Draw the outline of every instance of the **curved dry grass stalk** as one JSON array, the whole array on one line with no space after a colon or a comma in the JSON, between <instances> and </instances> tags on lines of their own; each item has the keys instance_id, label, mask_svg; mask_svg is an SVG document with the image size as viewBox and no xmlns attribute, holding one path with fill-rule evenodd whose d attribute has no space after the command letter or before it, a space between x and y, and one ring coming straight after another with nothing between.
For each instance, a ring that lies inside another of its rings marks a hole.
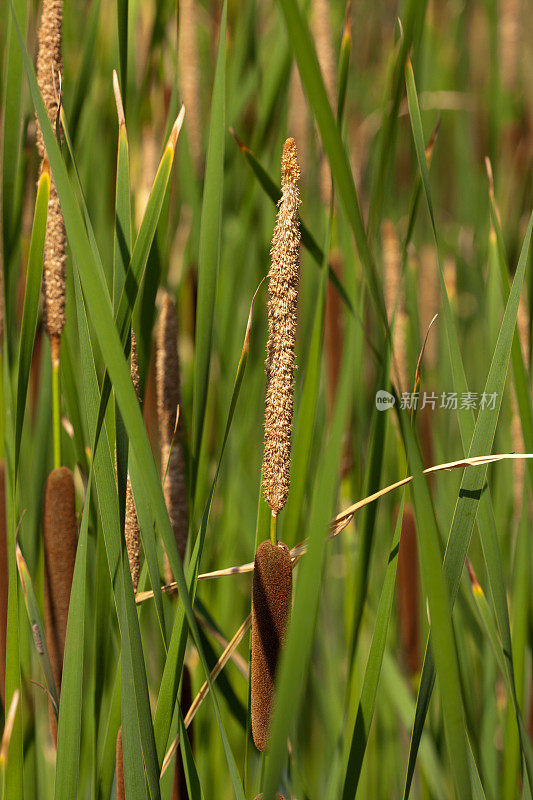
<instances>
[{"instance_id":1,"label":"curved dry grass stalk","mask_svg":"<svg viewBox=\"0 0 533 800\"><path fill-rule=\"evenodd\" d=\"M357 511L395 490L404 486L414 480L411 474L401 480L387 486L348 507L341 512L330 522L331 532L328 538L333 539L343 531L348 525ZM477 456L432 466L423 470L423 474L430 475L438 472L471 467L482 466L505 460L520 460L533 458L533 453L512 453ZM216 578L251 573L254 569L254 562L250 562L241 565L199 574L198 580L207 580ZM307 549L306 540L292 548L290 552L293 563L306 553ZM136 602L140 603L153 597L153 591L147 591L136 594ZM177 585L174 581L171 585L161 587L162 592L172 592L177 589Z\"/></svg>"},{"instance_id":2,"label":"curved dry grass stalk","mask_svg":"<svg viewBox=\"0 0 533 800\"><path fill-rule=\"evenodd\" d=\"M215 682L234 651L238 646L249 629L251 624L252 616L250 612L246 618L234 635L221 655L210 674L211 683ZM195 715L209 691L209 684L205 681L187 713L184 719L185 729L189 727ZM161 772L161 778L167 769L178 746L179 742L179 735L173 741L168 750L163 761Z\"/></svg>"},{"instance_id":3,"label":"curved dry grass stalk","mask_svg":"<svg viewBox=\"0 0 533 800\"><path fill-rule=\"evenodd\" d=\"M5 765L7 762L9 747L15 719L20 697L20 692L17 688L13 693L8 712L6 718L0 746L0 764Z\"/></svg>"}]
</instances>

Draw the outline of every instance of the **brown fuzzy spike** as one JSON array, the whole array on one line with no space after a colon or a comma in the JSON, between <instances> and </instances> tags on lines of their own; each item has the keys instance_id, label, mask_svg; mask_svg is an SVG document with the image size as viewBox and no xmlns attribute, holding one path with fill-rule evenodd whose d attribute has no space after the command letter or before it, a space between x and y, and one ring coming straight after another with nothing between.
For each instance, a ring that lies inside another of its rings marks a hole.
<instances>
[{"instance_id":1,"label":"brown fuzzy spike","mask_svg":"<svg viewBox=\"0 0 533 800\"><path fill-rule=\"evenodd\" d=\"M47 644L58 697L60 697L63 659L70 597L75 561L77 544L77 529L75 507L75 494L73 476L68 467L58 467L49 474L45 487L43 532L44 536L45 580L45 627ZM50 712L52 736L57 739L57 730L54 715Z\"/></svg>"},{"instance_id":2,"label":"brown fuzzy spike","mask_svg":"<svg viewBox=\"0 0 533 800\"><path fill-rule=\"evenodd\" d=\"M5 464L3 460L0 463L0 696L2 703L5 709L6 644L7 628L8 584L8 563L6 525L5 490Z\"/></svg>"},{"instance_id":3,"label":"brown fuzzy spike","mask_svg":"<svg viewBox=\"0 0 533 800\"><path fill-rule=\"evenodd\" d=\"M255 556L253 580L251 678L251 717L253 738L257 748L262 752L267 748L275 682L276 669L280 652L283 645L291 607L292 581L292 568L290 552L285 544L279 543L275 546L268 540L260 543Z\"/></svg>"},{"instance_id":4,"label":"brown fuzzy spike","mask_svg":"<svg viewBox=\"0 0 533 800\"><path fill-rule=\"evenodd\" d=\"M172 800L188 800L189 796L186 782L180 746L176 753L175 769L174 773L172 795ZM183 717L185 717L192 703L192 692L190 672L186 664L183 669L182 687L180 704ZM191 746L193 745L193 740L192 721L187 732Z\"/></svg>"},{"instance_id":5,"label":"brown fuzzy spike","mask_svg":"<svg viewBox=\"0 0 533 800\"><path fill-rule=\"evenodd\" d=\"M181 424L174 437L177 409L180 404L180 368L177 344L178 331L176 309L169 295L165 293L159 326L156 371L158 410L161 449L161 470L162 478L166 474L163 487L166 505L180 556L183 560L185 555L188 531L188 509L185 467L181 429Z\"/></svg>"},{"instance_id":6,"label":"brown fuzzy spike","mask_svg":"<svg viewBox=\"0 0 533 800\"><path fill-rule=\"evenodd\" d=\"M125 800L125 785L124 778L123 755L122 725L118 731L116 743L116 800Z\"/></svg>"},{"instance_id":7,"label":"brown fuzzy spike","mask_svg":"<svg viewBox=\"0 0 533 800\"><path fill-rule=\"evenodd\" d=\"M397 571L398 608L401 642L407 666L411 674L417 673L420 667L419 592L419 578L416 522L412 506L406 505L404 510L399 548Z\"/></svg>"},{"instance_id":8,"label":"brown fuzzy spike","mask_svg":"<svg viewBox=\"0 0 533 800\"><path fill-rule=\"evenodd\" d=\"M294 139L288 138L285 143L281 160L282 192L271 248L271 266L269 274L269 300L268 304L269 332L266 363L267 383L265 407L265 428L263 470L263 492L273 514L277 515L286 503L289 489L295 358L294 353L299 277L299 259L300 237L298 214L300 202L298 187L300 173Z\"/></svg>"}]
</instances>

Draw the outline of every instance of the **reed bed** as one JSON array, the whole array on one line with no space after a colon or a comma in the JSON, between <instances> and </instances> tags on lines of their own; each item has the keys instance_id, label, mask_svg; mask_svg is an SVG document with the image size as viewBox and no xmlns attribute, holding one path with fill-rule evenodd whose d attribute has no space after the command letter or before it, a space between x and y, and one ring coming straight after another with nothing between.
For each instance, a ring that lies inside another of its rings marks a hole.
<instances>
[{"instance_id":1,"label":"reed bed","mask_svg":"<svg viewBox=\"0 0 533 800\"><path fill-rule=\"evenodd\" d=\"M353 800L361 798L528 800L533 786L533 706L531 300L533 57L531 17L524 3L325 2L111 3L12 0L0 9L0 194L0 800L219 800Z\"/></svg>"}]
</instances>

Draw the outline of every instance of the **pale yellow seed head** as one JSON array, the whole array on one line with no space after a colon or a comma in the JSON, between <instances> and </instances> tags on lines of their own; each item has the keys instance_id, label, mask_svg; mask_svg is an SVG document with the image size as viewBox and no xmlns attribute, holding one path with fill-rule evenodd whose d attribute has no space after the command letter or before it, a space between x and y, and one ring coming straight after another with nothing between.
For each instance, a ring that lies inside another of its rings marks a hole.
<instances>
[{"instance_id":1,"label":"pale yellow seed head","mask_svg":"<svg viewBox=\"0 0 533 800\"><path fill-rule=\"evenodd\" d=\"M298 187L300 172L294 139L290 138L285 142L281 161L282 193L271 248L271 266L269 274L269 300L268 304L269 332L266 363L267 383L265 409L265 429L263 471L263 490L265 498L276 516L283 507L288 497L289 488L295 357L294 352L299 278L299 261L300 235L298 213L300 202Z\"/></svg>"},{"instance_id":2,"label":"pale yellow seed head","mask_svg":"<svg viewBox=\"0 0 533 800\"><path fill-rule=\"evenodd\" d=\"M128 473L126 492L125 523L125 539L134 593L137 589L140 573L140 530L138 521L130 478ZM135 335L132 329L131 336L131 360L130 373L137 397L139 400L139 377L137 351Z\"/></svg>"},{"instance_id":3,"label":"pale yellow seed head","mask_svg":"<svg viewBox=\"0 0 533 800\"><path fill-rule=\"evenodd\" d=\"M53 180L51 180L44 258L43 283L45 302L44 320L46 329L51 340L55 338L57 345L65 324L65 280L66 234L58 196ZM54 130L60 97L61 76L63 67L61 51L63 0L44 0L38 37L37 79L49 119ZM46 168L46 152L40 124L37 119L37 148Z\"/></svg>"}]
</instances>

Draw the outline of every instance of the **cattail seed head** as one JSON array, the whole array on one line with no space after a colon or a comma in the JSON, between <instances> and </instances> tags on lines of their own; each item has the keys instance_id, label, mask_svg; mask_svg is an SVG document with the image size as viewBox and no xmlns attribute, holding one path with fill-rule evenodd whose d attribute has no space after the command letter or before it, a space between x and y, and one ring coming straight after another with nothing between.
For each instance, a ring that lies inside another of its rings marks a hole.
<instances>
[{"instance_id":1,"label":"cattail seed head","mask_svg":"<svg viewBox=\"0 0 533 800\"><path fill-rule=\"evenodd\" d=\"M44 310L44 320L47 333L50 339L52 351L52 361L57 364L59 354L59 342L65 323L65 305L66 297L65 282L66 236L63 218L57 193L55 183L51 180L44 254L43 285L45 301Z\"/></svg>"},{"instance_id":2,"label":"cattail seed head","mask_svg":"<svg viewBox=\"0 0 533 800\"><path fill-rule=\"evenodd\" d=\"M158 412L161 448L161 473L165 478L163 488L167 509L181 559L185 557L188 531L188 511L185 463L181 430L174 436L177 410L180 403L180 368L177 344L178 331L176 309L169 295L164 294L158 334L156 372Z\"/></svg>"},{"instance_id":3,"label":"cattail seed head","mask_svg":"<svg viewBox=\"0 0 533 800\"><path fill-rule=\"evenodd\" d=\"M7 621L8 591L8 561L6 527L5 484L5 464L3 460L0 463L0 696L4 709L5 706L6 651Z\"/></svg>"},{"instance_id":4,"label":"cattail seed head","mask_svg":"<svg viewBox=\"0 0 533 800\"><path fill-rule=\"evenodd\" d=\"M265 428L263 470L263 490L265 498L276 516L283 507L287 499L289 489L294 380L294 353L299 277L299 258L300 236L298 216L300 201L298 186L300 174L294 139L290 138L285 143L281 160L282 192L271 248L271 265L269 275L269 300L268 304L269 334L267 345L266 371L267 379L265 410Z\"/></svg>"},{"instance_id":5,"label":"cattail seed head","mask_svg":"<svg viewBox=\"0 0 533 800\"><path fill-rule=\"evenodd\" d=\"M53 128L55 127L60 76L63 68L62 59L62 26L63 0L44 0L38 36L37 79L47 113ZM37 118L37 147L42 160L46 157L46 152L40 124Z\"/></svg>"},{"instance_id":6,"label":"cattail seed head","mask_svg":"<svg viewBox=\"0 0 533 800\"><path fill-rule=\"evenodd\" d=\"M122 727L121 725L117 733L116 747L116 800L125 800L126 795L125 794L124 768L123 763L123 750Z\"/></svg>"},{"instance_id":7,"label":"cattail seed head","mask_svg":"<svg viewBox=\"0 0 533 800\"><path fill-rule=\"evenodd\" d=\"M125 526L124 531L133 589L136 593L140 574L140 531L129 473L128 472L126 491L125 516ZM131 334L131 360L130 373L137 397L139 400L139 377L137 351L135 335L132 329Z\"/></svg>"},{"instance_id":8,"label":"cattail seed head","mask_svg":"<svg viewBox=\"0 0 533 800\"><path fill-rule=\"evenodd\" d=\"M260 544L255 555L252 594L252 641L251 664L251 717L253 738L257 748L262 752L267 748L273 703L276 669L280 652L283 646L290 612L292 588L292 568L290 552L285 544L279 543L275 545L268 539Z\"/></svg>"},{"instance_id":9,"label":"cattail seed head","mask_svg":"<svg viewBox=\"0 0 533 800\"><path fill-rule=\"evenodd\" d=\"M59 356L59 340L65 324L65 285L66 235L59 200L54 181L51 180L44 256L43 285L45 300L45 309L44 316L46 329L51 341L53 361L57 363ZM63 0L44 0L38 38L39 44L37 62L37 80L51 125L55 131L60 89L60 77L62 73L62 56L61 52ZM41 127L37 118L37 146L44 166L47 158Z\"/></svg>"},{"instance_id":10,"label":"cattail seed head","mask_svg":"<svg viewBox=\"0 0 533 800\"><path fill-rule=\"evenodd\" d=\"M48 650L58 698L60 697L63 660L70 597L77 547L77 530L75 506L75 494L73 476L68 467L58 467L49 474L45 488L43 533L44 539L45 589L45 627ZM56 740L57 734L55 719L51 711L50 716L52 734Z\"/></svg>"},{"instance_id":11,"label":"cattail seed head","mask_svg":"<svg viewBox=\"0 0 533 800\"><path fill-rule=\"evenodd\" d=\"M419 610L419 585L418 554L415 516L411 505L406 505L404 509L399 547L397 571L397 584L400 639L407 667L411 674L415 674L420 668L420 633Z\"/></svg>"}]
</instances>

